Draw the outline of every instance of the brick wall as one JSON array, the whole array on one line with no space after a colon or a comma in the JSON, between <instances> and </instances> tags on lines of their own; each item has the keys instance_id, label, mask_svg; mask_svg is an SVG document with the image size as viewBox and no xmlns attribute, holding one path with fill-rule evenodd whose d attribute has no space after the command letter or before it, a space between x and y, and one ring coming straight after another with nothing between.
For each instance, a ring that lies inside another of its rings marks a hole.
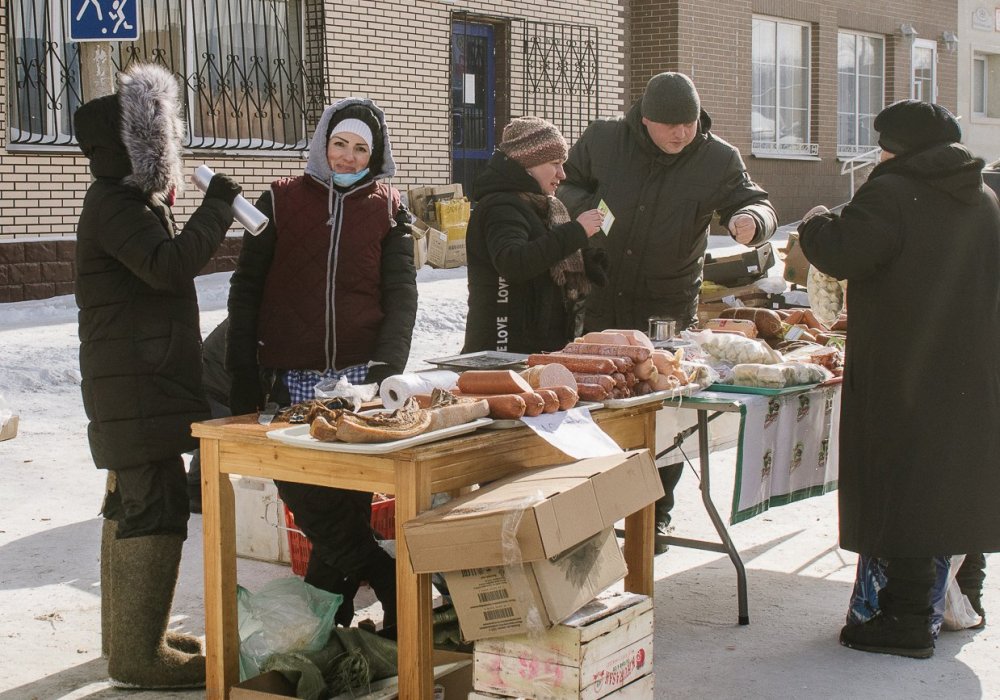
<instances>
[{"instance_id":1,"label":"brick wall","mask_svg":"<svg viewBox=\"0 0 1000 700\"><path fill-rule=\"evenodd\" d=\"M393 183L399 188L420 184L445 184L451 180L450 54L452 13L459 7L439 0L306 0L306 46L310 56L322 52L325 61L316 61L311 69L323 73L327 102L353 95L370 96L385 110L399 172ZM54 237L72 238L82 201L90 179L86 161L73 148L54 152L6 149L6 31L0 44L0 225L0 302L67 293L66 264L72 264L72 242L50 241ZM522 0L468 0L459 8L472 19L482 17L501 23L526 19L600 27L600 116L620 113L624 97L624 12L618 0L553 0L547 3ZM274 178L300 174L305 163L299 155L192 153L185 159L189 170L203 162L238 179L249 199L257 196ZM525 88L519 34L511 40L510 113L517 117ZM182 223L201 200L200 192L183 193L174 212ZM234 250L228 249L208 266L207 271L232 269ZM5 21L7 0L0 0L0 28ZM315 113L306 127L311 130L319 116Z\"/></svg>"},{"instance_id":2,"label":"brick wall","mask_svg":"<svg viewBox=\"0 0 1000 700\"><path fill-rule=\"evenodd\" d=\"M837 158L837 45L839 29L881 34L885 37L886 73L885 105L910 96L910 45L898 34L901 23L912 22L922 38L937 40L944 30L955 30L957 0L889 0L879 3L876 12L867 0L804 1L800 0L629 0L629 59L628 102L638 99L648 78L664 70L678 70L694 77L705 109L713 118L713 132L740 148L752 177L767 189L783 223L793 221L818 202L832 206L850 199L849 177L840 174L841 164ZM819 144L819 159L797 160L756 157L751 152L751 25L754 14L810 23L812 40L812 105L811 142ZM939 44L937 73L938 103L956 109L957 57ZM862 183L868 171L856 174L856 185Z\"/></svg>"}]
</instances>

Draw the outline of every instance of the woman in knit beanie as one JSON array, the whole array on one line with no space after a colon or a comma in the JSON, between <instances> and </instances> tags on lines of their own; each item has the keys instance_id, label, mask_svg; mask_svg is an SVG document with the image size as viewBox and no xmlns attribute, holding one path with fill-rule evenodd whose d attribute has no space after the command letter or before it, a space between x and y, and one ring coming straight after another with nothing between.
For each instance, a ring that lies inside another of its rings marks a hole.
<instances>
[{"instance_id":1,"label":"woman in knit beanie","mask_svg":"<svg viewBox=\"0 0 1000 700\"><path fill-rule=\"evenodd\" d=\"M475 204L467 232L469 307L463 352L491 350L525 353L558 350L582 331L583 302L592 285L606 282L607 261L602 249L589 247L590 238L599 232L603 216L597 209L585 212L572 221L564 205L554 196L559 183L566 178L563 166L568 154L567 143L555 125L537 117L522 117L513 119L503 130L502 141L482 174L473 183L472 194Z\"/></svg>"}]
</instances>

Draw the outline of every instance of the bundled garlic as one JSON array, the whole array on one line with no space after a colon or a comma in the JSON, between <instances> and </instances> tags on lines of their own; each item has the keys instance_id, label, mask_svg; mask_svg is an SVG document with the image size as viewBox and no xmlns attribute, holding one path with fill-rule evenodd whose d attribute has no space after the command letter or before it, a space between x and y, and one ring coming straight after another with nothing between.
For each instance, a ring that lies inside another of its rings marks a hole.
<instances>
[{"instance_id":1,"label":"bundled garlic","mask_svg":"<svg viewBox=\"0 0 1000 700\"><path fill-rule=\"evenodd\" d=\"M733 365L747 363L772 364L783 361L781 354L759 341L734 334L724 333L714 333L710 331L702 331L689 334L690 339L713 358L718 361L728 363Z\"/></svg>"}]
</instances>

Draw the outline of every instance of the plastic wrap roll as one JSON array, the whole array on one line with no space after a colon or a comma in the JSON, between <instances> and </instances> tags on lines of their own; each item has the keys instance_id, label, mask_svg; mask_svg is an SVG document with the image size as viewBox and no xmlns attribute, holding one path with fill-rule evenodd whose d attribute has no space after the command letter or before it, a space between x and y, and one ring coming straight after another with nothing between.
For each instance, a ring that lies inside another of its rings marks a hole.
<instances>
[{"instance_id":1,"label":"plastic wrap roll","mask_svg":"<svg viewBox=\"0 0 1000 700\"><path fill-rule=\"evenodd\" d=\"M457 373L445 370L435 370L426 372L400 374L389 377L381 383L379 392L383 405L390 410L394 410L398 408L411 396L418 394L429 394L436 388L448 390L453 388L457 385L458 377Z\"/></svg>"},{"instance_id":2,"label":"plastic wrap roll","mask_svg":"<svg viewBox=\"0 0 1000 700\"><path fill-rule=\"evenodd\" d=\"M258 236L267 226L270 220L252 204L241 195L237 195L233 202L232 206L234 217L251 235ZM207 191L212 178L216 174L207 165L201 165L195 171L193 180L196 186L203 192Z\"/></svg>"}]
</instances>

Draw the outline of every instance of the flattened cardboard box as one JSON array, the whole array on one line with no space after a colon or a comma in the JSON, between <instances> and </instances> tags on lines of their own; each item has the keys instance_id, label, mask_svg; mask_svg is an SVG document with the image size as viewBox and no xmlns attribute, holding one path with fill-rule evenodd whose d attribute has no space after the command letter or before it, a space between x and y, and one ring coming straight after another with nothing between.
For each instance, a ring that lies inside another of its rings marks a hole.
<instances>
[{"instance_id":1,"label":"flattened cardboard box","mask_svg":"<svg viewBox=\"0 0 1000 700\"><path fill-rule=\"evenodd\" d=\"M445 688L445 698L464 698L472 689L472 655L438 650L433 650L435 684ZM229 695L230 700L283 700L296 697L294 686L278 671L269 671L242 682L232 687ZM354 700L363 700L367 698L374 700L394 700L398 698L398 677L372 683L372 693L341 696L336 697L350 697ZM381 685L382 689L374 689Z\"/></svg>"},{"instance_id":2,"label":"flattened cardboard box","mask_svg":"<svg viewBox=\"0 0 1000 700\"><path fill-rule=\"evenodd\" d=\"M445 572L511 564L513 552L505 553L502 538L505 528L513 530L521 562L549 559L607 528L662 496L663 490L654 462L647 449L641 449L512 475L454 500L403 524L413 570L417 573Z\"/></svg>"},{"instance_id":3,"label":"flattened cardboard box","mask_svg":"<svg viewBox=\"0 0 1000 700\"><path fill-rule=\"evenodd\" d=\"M463 637L470 641L491 637L531 632L533 624L548 628L567 618L605 589L626 575L627 568L613 529L608 528L556 557L509 567L497 566L446 572L444 576L458 616Z\"/></svg>"}]
</instances>

